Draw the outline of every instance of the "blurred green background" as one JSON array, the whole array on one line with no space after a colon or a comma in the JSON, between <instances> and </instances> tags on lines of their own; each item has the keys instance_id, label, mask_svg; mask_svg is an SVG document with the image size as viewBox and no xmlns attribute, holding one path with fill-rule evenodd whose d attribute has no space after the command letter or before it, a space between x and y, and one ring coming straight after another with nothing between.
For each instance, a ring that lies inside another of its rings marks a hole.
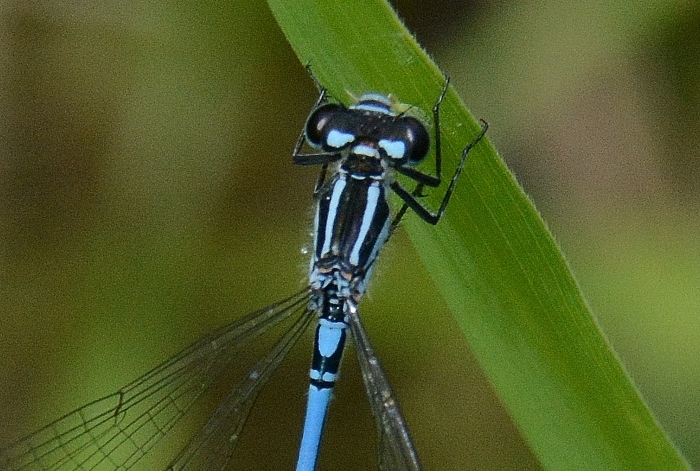
<instances>
[{"instance_id":1,"label":"blurred green background","mask_svg":"<svg viewBox=\"0 0 700 471\"><path fill-rule=\"evenodd\" d=\"M4 2L0 9L0 447L88 401L114 391L218 325L294 291L304 282L315 169L292 166L290 151L317 93L262 2L65 2ZM657 417L692 464L700 465L699 378L700 312L700 164L700 7L696 2L668 1L553 2L400 1L395 3L402 17L447 74L475 115L490 121L489 135L536 204L559 241L603 329ZM401 230L385 250L363 309L364 319L400 399L427 469L539 469L537 462L485 380ZM298 348L260 398L236 457L242 469L290 469L294 461L304 403L310 339ZM320 469L369 469L374 465L374 428L353 355L347 356L327 430ZM203 419L192 417L142 467L159 470Z\"/></svg>"}]
</instances>

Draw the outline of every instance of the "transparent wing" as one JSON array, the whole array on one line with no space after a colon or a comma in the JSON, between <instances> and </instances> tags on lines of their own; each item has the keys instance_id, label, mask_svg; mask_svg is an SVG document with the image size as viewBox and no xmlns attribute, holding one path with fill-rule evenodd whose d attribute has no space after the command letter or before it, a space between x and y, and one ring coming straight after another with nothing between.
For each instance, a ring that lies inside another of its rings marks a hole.
<instances>
[{"instance_id":1,"label":"transparent wing","mask_svg":"<svg viewBox=\"0 0 700 471\"><path fill-rule=\"evenodd\" d=\"M271 375L315 318L313 311L309 311L305 305L298 308L301 315L281 339L255 366L248 375L216 409L207 423L190 441L168 468L169 471L202 471L225 470L232 456L235 445L252 406L259 392Z\"/></svg>"},{"instance_id":2,"label":"transparent wing","mask_svg":"<svg viewBox=\"0 0 700 471\"><path fill-rule=\"evenodd\" d=\"M285 319L305 308L308 300L308 288L288 298L249 315L207 335L178 354L115 393L86 405L66 415L0 452L0 470L25 471L128 470L153 447L175 424L204 391L209 389L235 359L235 353L245 345Z\"/></svg>"},{"instance_id":3,"label":"transparent wing","mask_svg":"<svg viewBox=\"0 0 700 471\"><path fill-rule=\"evenodd\" d=\"M376 353L372 347L364 327L356 310L348 315L348 320L354 340L367 395L374 415L379 437L379 469L383 471L418 471L422 469L407 426L393 392Z\"/></svg>"}]
</instances>

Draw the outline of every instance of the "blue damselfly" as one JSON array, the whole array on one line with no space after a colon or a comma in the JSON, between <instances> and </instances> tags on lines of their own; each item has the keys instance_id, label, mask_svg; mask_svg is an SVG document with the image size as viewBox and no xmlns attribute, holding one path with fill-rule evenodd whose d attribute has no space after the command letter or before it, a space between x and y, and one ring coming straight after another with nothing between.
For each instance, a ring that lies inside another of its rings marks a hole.
<instances>
[{"instance_id":1,"label":"blue damselfly","mask_svg":"<svg viewBox=\"0 0 700 471\"><path fill-rule=\"evenodd\" d=\"M316 321L316 332L310 373L306 419L303 427L297 471L311 471L315 469L326 413L341 361L348 328L354 341L367 393L379 432L379 468L385 470L417 470L422 468L400 409L358 315L358 303L364 294L378 253L409 208L429 224L436 224L443 215L472 147L483 137L487 127L484 122L481 133L464 149L438 210L433 213L418 200L425 187L437 187L441 185L440 106L450 83L447 79L433 107L435 176L415 168L428 154L432 142L425 124L384 95L364 94L351 106L330 102L323 87L294 148L293 161L301 165L322 165L314 192L316 203L313 250L310 263L308 288L218 329L115 393L81 407L0 452L0 470L129 470L174 426L203 393L212 388L246 347L282 322L289 324L279 340L232 389L199 433L195 435L166 469L173 470L228 470L233 451L258 392L306 329ZM394 217L387 197L392 190L404 202ZM410 191L392 176L399 173L417 185Z\"/></svg>"}]
</instances>

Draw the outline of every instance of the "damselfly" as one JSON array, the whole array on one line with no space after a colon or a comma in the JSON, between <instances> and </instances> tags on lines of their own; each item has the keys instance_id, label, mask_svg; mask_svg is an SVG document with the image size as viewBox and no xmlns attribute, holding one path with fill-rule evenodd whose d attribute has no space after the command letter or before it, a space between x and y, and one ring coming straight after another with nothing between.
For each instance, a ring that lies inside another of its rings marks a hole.
<instances>
[{"instance_id":1,"label":"damselfly","mask_svg":"<svg viewBox=\"0 0 700 471\"><path fill-rule=\"evenodd\" d=\"M438 187L441 183L440 106L449 86L448 78L433 108L435 174L425 173L415 168L428 154L431 144L430 134L423 123L385 95L365 94L350 106L330 102L323 87L293 151L293 162L302 165L322 165L314 193L316 201L313 250L310 263L309 286L296 294L246 316L210 334L115 393L81 407L0 452L0 470L129 470L167 433L205 391L210 390L248 344L287 319L291 325L277 343L252 368L217 408L207 423L170 464L168 470L223 470L229 467L233 451L258 392L310 324L316 322L307 408L296 470L307 471L315 469L325 418L343 353L348 327L354 340L364 382L379 434L379 468L386 471L422 469L407 427L390 386L360 320L358 308L379 251L410 207L424 221L435 225L443 215L470 151L485 134L487 127L482 121L482 131L462 152L460 160L437 211L431 211L418 200L425 187ZM404 203L393 219L387 197L392 190ZM416 183L410 192L393 177L395 172ZM301 152L304 145L314 149L312 153Z\"/></svg>"}]
</instances>

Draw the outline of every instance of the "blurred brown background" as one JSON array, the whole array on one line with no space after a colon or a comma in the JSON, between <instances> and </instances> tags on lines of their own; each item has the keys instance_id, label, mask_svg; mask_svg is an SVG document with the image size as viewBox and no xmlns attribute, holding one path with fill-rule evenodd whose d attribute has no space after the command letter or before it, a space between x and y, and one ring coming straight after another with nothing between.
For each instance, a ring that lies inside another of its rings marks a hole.
<instances>
[{"instance_id":1,"label":"blurred brown background","mask_svg":"<svg viewBox=\"0 0 700 471\"><path fill-rule=\"evenodd\" d=\"M313 183L316 171L291 165L290 152L316 91L262 2L69 2L3 2L0 10L0 446L90 400L113 391L218 325L297 289L304 281ZM448 74L474 115L490 121L489 135L543 215L564 250L601 325L660 421L692 463L699 465L700 333L700 164L700 5L689 1L537 2L400 1L396 3L401 16ZM538 469L537 463L487 384L404 236L399 232L386 250L364 309L366 322L402 402L427 469ZM309 347L303 344L263 394L237 456L244 469L287 469L293 464L302 414ZM353 356L348 355L332 410L321 468L366 469L373 465L374 431ZM199 421L193 417L142 469L160 469Z\"/></svg>"}]
</instances>

